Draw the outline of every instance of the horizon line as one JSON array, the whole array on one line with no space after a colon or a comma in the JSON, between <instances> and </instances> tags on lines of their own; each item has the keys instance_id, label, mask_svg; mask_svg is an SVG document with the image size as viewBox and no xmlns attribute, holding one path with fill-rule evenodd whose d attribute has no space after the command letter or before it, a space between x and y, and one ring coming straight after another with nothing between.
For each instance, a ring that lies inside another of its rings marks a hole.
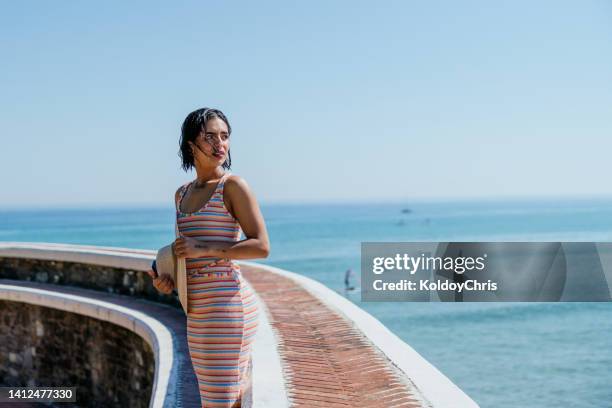
<instances>
[{"instance_id":1,"label":"horizon line","mask_svg":"<svg viewBox=\"0 0 612 408\"><path fill-rule=\"evenodd\" d=\"M523 203L528 202L540 203L560 200L570 202L599 201L612 201L612 195L582 195L578 196L562 195L534 195L530 196L524 195L506 196L477 196L455 197L432 197L392 198L386 200L376 199L341 199L319 200L263 200L259 203L261 207L274 206L291 206L310 205L314 206L329 205L373 205L377 204L398 205L409 205L413 203L425 204L456 203L482 203L519 202ZM164 202L126 202L88 203L58 203L25 205L21 204L7 205L0 204L0 211L55 210L94 209L117 209L156 208L160 209L173 208L171 204Z\"/></svg>"}]
</instances>

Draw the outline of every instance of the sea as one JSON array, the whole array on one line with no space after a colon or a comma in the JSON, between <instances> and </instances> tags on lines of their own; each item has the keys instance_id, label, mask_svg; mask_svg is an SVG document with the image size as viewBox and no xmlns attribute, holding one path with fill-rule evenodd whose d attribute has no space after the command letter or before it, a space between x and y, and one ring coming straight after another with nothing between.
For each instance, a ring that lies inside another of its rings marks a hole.
<instances>
[{"instance_id":1,"label":"sea","mask_svg":"<svg viewBox=\"0 0 612 408\"><path fill-rule=\"evenodd\" d=\"M273 249L269 258L261 262L301 274L321 282L373 315L441 371L482 407L535 407L612 408L612 303L447 303L361 302L359 291L344 292L344 278L347 268L355 271L354 284L359 287L361 242L444 241L581 241L612 242L612 199L573 200L539 200L326 204L271 204L262 206ZM156 249L172 241L174 232L173 207L129 207L0 210L0 241L51 242Z\"/></svg>"}]
</instances>

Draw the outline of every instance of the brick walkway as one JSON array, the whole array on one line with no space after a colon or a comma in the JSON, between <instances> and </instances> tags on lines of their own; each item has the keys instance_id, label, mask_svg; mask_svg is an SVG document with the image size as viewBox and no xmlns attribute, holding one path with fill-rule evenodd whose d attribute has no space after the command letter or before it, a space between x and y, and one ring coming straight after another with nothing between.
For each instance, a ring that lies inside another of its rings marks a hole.
<instances>
[{"instance_id":1,"label":"brick walkway","mask_svg":"<svg viewBox=\"0 0 612 408\"><path fill-rule=\"evenodd\" d=\"M422 406L411 394L404 377L366 337L348 321L289 279L256 267L243 265L240 269L269 309L271 322L279 338L279 351L281 355L289 397L295 407L383 407L387 408L398 407L409 408Z\"/></svg>"}]
</instances>

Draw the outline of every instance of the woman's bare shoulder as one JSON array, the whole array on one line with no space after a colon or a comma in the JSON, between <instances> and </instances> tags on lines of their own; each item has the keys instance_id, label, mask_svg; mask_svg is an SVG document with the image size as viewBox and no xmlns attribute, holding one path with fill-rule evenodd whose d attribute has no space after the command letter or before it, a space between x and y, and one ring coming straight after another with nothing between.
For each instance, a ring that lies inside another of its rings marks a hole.
<instances>
[{"instance_id":1,"label":"woman's bare shoulder","mask_svg":"<svg viewBox=\"0 0 612 408\"><path fill-rule=\"evenodd\" d=\"M250 189L245 179L240 176L232 174L232 175L228 176L225 182L225 188L227 192L231 194L238 192L248 192Z\"/></svg>"},{"instance_id":2,"label":"woman's bare shoulder","mask_svg":"<svg viewBox=\"0 0 612 408\"><path fill-rule=\"evenodd\" d=\"M244 205L253 206L255 202L254 196L248 184L242 177L232 174L226 179L224 187L224 202L229 212L236 218L236 214L235 207Z\"/></svg>"}]
</instances>

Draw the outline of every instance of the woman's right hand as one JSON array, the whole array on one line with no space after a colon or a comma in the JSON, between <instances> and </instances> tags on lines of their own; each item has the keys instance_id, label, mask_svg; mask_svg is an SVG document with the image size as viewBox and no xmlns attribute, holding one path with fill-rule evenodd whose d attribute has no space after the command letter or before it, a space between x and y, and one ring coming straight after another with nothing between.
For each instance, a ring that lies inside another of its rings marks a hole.
<instances>
[{"instance_id":1,"label":"woman's right hand","mask_svg":"<svg viewBox=\"0 0 612 408\"><path fill-rule=\"evenodd\" d=\"M159 276L151 269L146 272L153 280L152 282L154 287L160 292L166 294L170 294L174 288L175 284L171 276L166 274Z\"/></svg>"}]
</instances>

